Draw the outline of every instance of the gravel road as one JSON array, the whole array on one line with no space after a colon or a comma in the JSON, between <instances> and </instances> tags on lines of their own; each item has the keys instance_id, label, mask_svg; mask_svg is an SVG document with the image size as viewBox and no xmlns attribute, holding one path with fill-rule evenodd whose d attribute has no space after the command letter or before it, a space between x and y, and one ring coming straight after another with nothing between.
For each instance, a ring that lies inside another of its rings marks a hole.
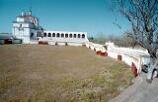
<instances>
[{"instance_id":1,"label":"gravel road","mask_svg":"<svg viewBox=\"0 0 158 102\"><path fill-rule=\"evenodd\" d=\"M118 96L108 102L158 102L158 78L154 79L152 83L150 84L146 82L146 77L144 73L141 74L141 75L134 80L134 84L125 90Z\"/></svg>"}]
</instances>

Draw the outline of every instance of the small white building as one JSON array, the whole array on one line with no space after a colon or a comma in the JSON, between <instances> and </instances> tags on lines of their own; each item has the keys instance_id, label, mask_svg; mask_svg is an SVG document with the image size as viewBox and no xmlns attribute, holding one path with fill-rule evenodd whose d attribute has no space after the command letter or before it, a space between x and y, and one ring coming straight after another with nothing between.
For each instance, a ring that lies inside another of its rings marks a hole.
<instances>
[{"instance_id":1,"label":"small white building","mask_svg":"<svg viewBox=\"0 0 158 102\"><path fill-rule=\"evenodd\" d=\"M87 33L85 32L76 32L58 31L44 31L42 27L39 25L39 21L37 17L33 16L31 11L27 12L22 12L21 15L17 16L16 21L13 22L13 24L12 33L15 39L21 39L24 45L25 44L33 44L31 43L36 42L42 41L49 42L47 43L53 45L57 43L60 45L65 44L65 43L71 45L82 45L88 42Z\"/></svg>"},{"instance_id":2,"label":"small white building","mask_svg":"<svg viewBox=\"0 0 158 102\"><path fill-rule=\"evenodd\" d=\"M22 39L22 41L25 45L26 44L30 43L31 40L37 40L37 35L41 35L43 32L43 28L39 25L39 21L37 17L33 16L32 17L32 12L30 11L28 12L22 12L21 15L17 16L16 21L13 22L13 26L12 31L13 36L17 39Z\"/></svg>"}]
</instances>

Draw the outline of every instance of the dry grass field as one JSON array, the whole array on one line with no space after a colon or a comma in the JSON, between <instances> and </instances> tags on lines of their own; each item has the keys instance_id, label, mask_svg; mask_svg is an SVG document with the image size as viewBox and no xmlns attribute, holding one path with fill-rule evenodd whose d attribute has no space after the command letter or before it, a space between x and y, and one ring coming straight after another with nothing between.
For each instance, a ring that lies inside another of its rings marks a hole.
<instances>
[{"instance_id":1,"label":"dry grass field","mask_svg":"<svg viewBox=\"0 0 158 102\"><path fill-rule=\"evenodd\" d=\"M106 102L110 99L116 96L123 90L132 84L133 77L130 71L130 67L120 62L118 62L110 58L97 56L94 52L84 47L57 46L39 45L5 45L0 47L0 102Z\"/></svg>"}]
</instances>

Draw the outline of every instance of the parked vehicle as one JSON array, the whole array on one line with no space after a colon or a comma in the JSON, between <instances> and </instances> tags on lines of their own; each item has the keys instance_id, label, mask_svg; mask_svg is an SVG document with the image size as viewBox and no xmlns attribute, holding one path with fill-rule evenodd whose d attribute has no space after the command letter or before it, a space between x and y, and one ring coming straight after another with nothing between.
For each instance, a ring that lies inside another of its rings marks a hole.
<instances>
[{"instance_id":1,"label":"parked vehicle","mask_svg":"<svg viewBox=\"0 0 158 102\"><path fill-rule=\"evenodd\" d=\"M153 70L151 74L152 74L152 75L151 79L156 78L158 77L158 68L153 68ZM148 73L149 64L146 64L142 65L142 72L147 73Z\"/></svg>"}]
</instances>

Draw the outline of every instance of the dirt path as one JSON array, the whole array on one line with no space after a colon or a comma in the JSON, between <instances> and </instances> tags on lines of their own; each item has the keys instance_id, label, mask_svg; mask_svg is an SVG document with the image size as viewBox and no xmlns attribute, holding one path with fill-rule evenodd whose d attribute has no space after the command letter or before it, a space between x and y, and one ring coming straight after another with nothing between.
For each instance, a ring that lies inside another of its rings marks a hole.
<instances>
[{"instance_id":1,"label":"dirt path","mask_svg":"<svg viewBox=\"0 0 158 102\"><path fill-rule=\"evenodd\" d=\"M152 83L150 84L147 83L145 79L146 78L144 74L141 74L139 78L138 76L135 80L134 84L127 89L123 92L117 97L109 101L110 102L158 102L158 79L154 79Z\"/></svg>"}]
</instances>

